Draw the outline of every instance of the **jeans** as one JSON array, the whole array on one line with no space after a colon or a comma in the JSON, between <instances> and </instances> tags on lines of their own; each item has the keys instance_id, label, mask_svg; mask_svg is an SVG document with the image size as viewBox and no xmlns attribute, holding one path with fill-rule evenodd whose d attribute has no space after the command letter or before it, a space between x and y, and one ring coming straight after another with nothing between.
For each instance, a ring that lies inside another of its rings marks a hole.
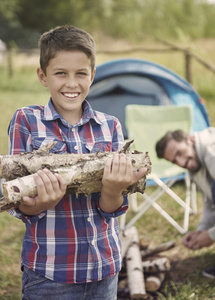
<instances>
[{"instance_id":1,"label":"jeans","mask_svg":"<svg viewBox=\"0 0 215 300\"><path fill-rule=\"evenodd\" d=\"M86 300L116 300L117 296L118 274L104 279L100 281L88 282L90 283L72 284L58 283L50 280L24 266L22 278L22 300Z\"/></svg>"}]
</instances>

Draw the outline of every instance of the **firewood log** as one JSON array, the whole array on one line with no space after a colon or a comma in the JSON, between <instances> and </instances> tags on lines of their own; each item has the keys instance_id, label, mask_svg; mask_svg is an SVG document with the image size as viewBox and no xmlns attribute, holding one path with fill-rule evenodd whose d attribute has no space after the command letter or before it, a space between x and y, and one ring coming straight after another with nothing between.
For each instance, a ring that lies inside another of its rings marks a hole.
<instances>
[{"instance_id":1,"label":"firewood log","mask_svg":"<svg viewBox=\"0 0 215 300\"><path fill-rule=\"evenodd\" d=\"M165 278L165 273L156 273L158 274L154 274L146 277L145 280L145 287L147 292L155 292L159 290Z\"/></svg>"},{"instance_id":2,"label":"firewood log","mask_svg":"<svg viewBox=\"0 0 215 300\"><path fill-rule=\"evenodd\" d=\"M144 258L148 256L154 255L154 254L168 250L174 247L175 246L175 242L173 241L168 241L170 242L163 243L155 247L150 249L150 248L143 250L141 250L141 254L142 258Z\"/></svg>"},{"instance_id":3,"label":"firewood log","mask_svg":"<svg viewBox=\"0 0 215 300\"><path fill-rule=\"evenodd\" d=\"M81 193L88 195L92 193L101 191L102 183L102 178L105 164L107 159L112 157L114 153L110 152L83 154L60 154L48 153L51 148L55 144L51 143L39 150L28 153L16 155L0 155L0 176L4 177L7 181L3 182L3 188L4 198L0 198L0 212L16 207L22 203L22 197L26 195L32 197L36 196L37 192L36 186L33 175L36 171L45 167L49 169L54 173L58 173L65 179L67 186L67 192L77 195ZM143 193L146 185L146 175L151 172L151 164L149 154L136 151L132 152L127 150L127 143L120 152L124 152L131 160L134 173L142 167L147 167L147 174L136 183L126 188L122 193L127 194L138 192ZM16 179L11 180L14 175L15 174Z\"/></svg>"},{"instance_id":4,"label":"firewood log","mask_svg":"<svg viewBox=\"0 0 215 300\"><path fill-rule=\"evenodd\" d=\"M128 249L126 255L126 261L127 271L128 283L131 299L134 299L147 296L146 295L146 293L144 281L144 277L143 270L141 266L141 257L139 245L139 240L138 233L136 227L132 226L134 227L129 228L129 230L133 237L132 242L132 243Z\"/></svg>"},{"instance_id":5,"label":"firewood log","mask_svg":"<svg viewBox=\"0 0 215 300\"><path fill-rule=\"evenodd\" d=\"M127 251L133 240L133 237L132 232L128 231L130 230L128 228L127 230L122 232L121 230L119 234L120 238L122 247L122 258L123 260L125 256L127 252Z\"/></svg>"},{"instance_id":6,"label":"firewood log","mask_svg":"<svg viewBox=\"0 0 215 300\"><path fill-rule=\"evenodd\" d=\"M142 262L142 265L144 273L149 273L160 272L169 271L170 269L170 261L168 257L161 257L154 259L152 258L148 260Z\"/></svg>"}]
</instances>

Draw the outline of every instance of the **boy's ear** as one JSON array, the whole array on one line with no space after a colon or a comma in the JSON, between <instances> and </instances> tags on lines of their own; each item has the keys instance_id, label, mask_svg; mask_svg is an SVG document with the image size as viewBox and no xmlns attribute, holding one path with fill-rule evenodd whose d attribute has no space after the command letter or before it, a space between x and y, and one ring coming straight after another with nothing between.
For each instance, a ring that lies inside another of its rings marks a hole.
<instances>
[{"instance_id":1,"label":"boy's ear","mask_svg":"<svg viewBox=\"0 0 215 300\"><path fill-rule=\"evenodd\" d=\"M44 73L40 67L38 67L37 70L37 74L40 82L43 86L47 87L46 78L45 74Z\"/></svg>"},{"instance_id":2,"label":"boy's ear","mask_svg":"<svg viewBox=\"0 0 215 300\"><path fill-rule=\"evenodd\" d=\"M92 85L96 72L96 68L94 68L94 69L91 76L91 85Z\"/></svg>"}]
</instances>

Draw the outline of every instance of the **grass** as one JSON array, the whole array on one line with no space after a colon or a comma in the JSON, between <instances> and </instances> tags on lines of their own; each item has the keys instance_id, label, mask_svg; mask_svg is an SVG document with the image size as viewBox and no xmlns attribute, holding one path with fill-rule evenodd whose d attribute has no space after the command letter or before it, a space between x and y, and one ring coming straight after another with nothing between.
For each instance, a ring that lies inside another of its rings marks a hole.
<instances>
[{"instance_id":1,"label":"grass","mask_svg":"<svg viewBox=\"0 0 215 300\"><path fill-rule=\"evenodd\" d=\"M201 272L204 268L214 263L215 248L214 244L210 247L193 252L183 247L181 243L182 236L162 217L151 207L135 224L138 229L140 237L148 239L151 247L170 240L175 240L176 246L167 253L171 258L173 267L164 286L159 294L154 295L155 299L168 299L172 300L193 299L198 300L215 299L215 294L214 281L202 277ZM0 63L0 86L1 96L0 101L2 113L0 120L0 154L7 154L7 129L10 119L17 108L33 104L43 104L47 103L49 96L48 91L40 85L36 73L36 68L38 57L30 57L14 56L14 74L12 78L9 78L4 63ZM4 300L8 299L15 300L21 299L21 282L20 259L21 247L24 230L24 225L18 220L5 213L0 214L0 264L1 268L0 277L0 299ZM192 63L193 76L193 85L202 98L206 99L206 106L212 126L215 126L215 75L195 62ZM158 63L172 69L184 78L184 60L182 55L177 52L169 54L137 53L128 56L130 57L144 59ZM215 59L214 52L215 40L201 40L189 44L195 53L213 65L215 65ZM178 219L182 223L182 212L176 204L168 199L166 195L160 200L163 206ZM190 216L190 230L194 230L201 216L201 196L198 192L198 214ZM105 55L98 55L97 64L113 59L122 58L122 55L109 56ZM184 188L182 183L176 183L174 189L180 196L184 197ZM103 44L103 49L113 48L113 44L110 43L107 47ZM131 210L128 211L127 218L132 216ZM124 48L117 44L120 49ZM159 45L152 45L160 47Z\"/></svg>"}]
</instances>

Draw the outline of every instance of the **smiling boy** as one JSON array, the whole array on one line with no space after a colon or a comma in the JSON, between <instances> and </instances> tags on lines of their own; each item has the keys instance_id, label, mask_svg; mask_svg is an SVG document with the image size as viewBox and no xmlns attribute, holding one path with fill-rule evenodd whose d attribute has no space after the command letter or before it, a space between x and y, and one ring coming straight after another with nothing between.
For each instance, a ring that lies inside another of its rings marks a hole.
<instances>
[{"instance_id":1,"label":"smiling boy","mask_svg":"<svg viewBox=\"0 0 215 300\"><path fill-rule=\"evenodd\" d=\"M23 197L24 203L16 209L10 211L11 215L21 219L26 224L26 230L23 242L21 262L23 273L22 299L55 299L59 300L100 299L112 300L117 298L117 278L121 265L121 249L117 217L125 212L128 207L127 197L122 196L123 189L141 178L147 170L142 168L138 173L133 174L131 162L125 155L117 153L106 163L102 180L103 185L100 193L94 193L87 197L82 194L77 197L73 195L65 195L66 189L65 181L60 175L52 173L46 169L38 171L34 176L37 187L37 196L33 198ZM42 34L40 41L40 66L36 71L41 84L49 89L51 96L47 106L36 105L22 108L17 110L12 118L9 127L10 155L35 150L52 141L58 142L51 151L57 153L85 153L101 151L116 151L122 148L124 142L120 123L116 118L93 110L86 100L87 95L95 75L95 46L93 38L86 32L73 26L61 26Z\"/></svg>"}]
</instances>

